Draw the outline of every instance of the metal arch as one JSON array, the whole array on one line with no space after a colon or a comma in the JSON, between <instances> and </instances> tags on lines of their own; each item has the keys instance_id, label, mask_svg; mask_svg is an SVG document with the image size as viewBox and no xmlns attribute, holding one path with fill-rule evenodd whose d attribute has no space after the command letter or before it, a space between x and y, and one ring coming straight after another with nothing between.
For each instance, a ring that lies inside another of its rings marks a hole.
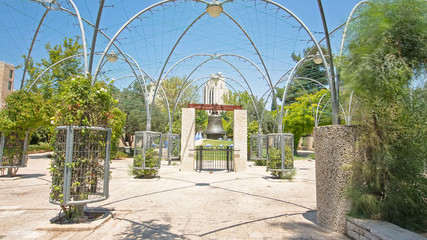
<instances>
[{"instance_id":1,"label":"metal arch","mask_svg":"<svg viewBox=\"0 0 427 240\"><path fill-rule=\"evenodd\" d=\"M237 93L238 91L230 84L226 82L224 83L231 87L234 91L235 92ZM199 90L203 85L201 85L195 90ZM193 98L195 94L194 93L190 99L191 101L192 99ZM206 80L205 82L207 82Z\"/></svg>"},{"instance_id":2,"label":"metal arch","mask_svg":"<svg viewBox=\"0 0 427 240\"><path fill-rule=\"evenodd\" d=\"M347 20L345 24L345 27L343 32L343 36L342 36L340 48L339 55L341 58L342 54L344 45L344 41L346 37L347 32L349 24L352 19L352 17L354 13L362 4L367 3L372 3L368 1L361 1L355 5L349 15Z\"/></svg>"},{"instance_id":3,"label":"metal arch","mask_svg":"<svg viewBox=\"0 0 427 240\"><path fill-rule=\"evenodd\" d=\"M209 77L203 77L196 79L187 84L180 92L176 101L174 107L172 114L172 119L174 117L177 105L180 99L183 94L191 84L200 80L200 79L207 78L211 78ZM249 96L254 106L255 110L257 114L257 118L259 119L259 115L257 107L254 100L253 99L253 94L249 95ZM234 79L229 77L225 77L223 78L229 79L236 83L246 91L248 91L241 83ZM231 85L224 81L220 79L218 80L221 81L228 85L236 92L237 92L235 88ZM198 87L195 92L200 89L202 85ZM208 81L208 80L204 82L205 83L209 82ZM193 97L192 95L191 100ZM171 129L170 130L171 132Z\"/></svg>"},{"instance_id":4,"label":"metal arch","mask_svg":"<svg viewBox=\"0 0 427 240\"><path fill-rule=\"evenodd\" d=\"M95 49L96 42L98 30L99 28L99 24L102 13L104 6L105 0L100 0L99 3L99 5L97 17L95 24L95 30L93 34L90 53L89 60L88 72L91 73L92 70L93 60Z\"/></svg>"},{"instance_id":5,"label":"metal arch","mask_svg":"<svg viewBox=\"0 0 427 240\"><path fill-rule=\"evenodd\" d=\"M23 89L25 77L28 65L28 62L30 58L30 56L32 52L33 47L38 34L42 24L46 16L50 9L48 8L47 8L42 17L35 32L34 36L32 40L30 48L28 52L24 67L22 80L21 81L21 85L20 89Z\"/></svg>"},{"instance_id":6,"label":"metal arch","mask_svg":"<svg viewBox=\"0 0 427 240\"><path fill-rule=\"evenodd\" d=\"M358 8L363 4L372 4L371 2L367 1L361 1L355 5L351 11L345 24L345 26L342 37L341 42L339 54L340 59L339 60L341 64L342 58L341 58L343 51L345 38L346 38L348 28L349 24L352 19L353 15ZM342 106L341 107L345 117L346 123L348 126L351 122L351 111L352 113L351 107L352 103L353 91L351 93L349 104L348 114L346 114L346 112Z\"/></svg>"},{"instance_id":7,"label":"metal arch","mask_svg":"<svg viewBox=\"0 0 427 240\"><path fill-rule=\"evenodd\" d=\"M228 17L240 28L247 38L251 43L251 44L256 52L258 56L259 57L262 64L270 82L271 82L271 79L267 68L262 57L254 43L248 34L240 24L230 15L224 11L222 12Z\"/></svg>"},{"instance_id":8,"label":"metal arch","mask_svg":"<svg viewBox=\"0 0 427 240\"><path fill-rule=\"evenodd\" d=\"M283 131L282 124L283 114L283 110L284 104L287 94L288 90L289 92L289 87L292 81L293 81L293 77L296 72L296 70L306 59L306 57L304 57L293 67L291 71L287 81L286 80L286 84L283 95L282 96L282 101L280 111L280 117L278 120L278 133L282 133Z\"/></svg>"},{"instance_id":9,"label":"metal arch","mask_svg":"<svg viewBox=\"0 0 427 240\"><path fill-rule=\"evenodd\" d=\"M221 54L221 56L231 56L241 58L247 61L252 65L257 68L258 71L263 75L264 79L266 79L268 84L269 84L271 91L275 92L274 91L274 88L272 83L271 80L272 79L267 78L260 68L259 67L259 66L249 59L243 56L235 54Z\"/></svg>"},{"instance_id":10,"label":"metal arch","mask_svg":"<svg viewBox=\"0 0 427 240\"><path fill-rule=\"evenodd\" d=\"M84 54L84 68L85 74L88 74L88 70L87 55L87 50L85 34L84 28L82 23L82 19L81 19L79 11L77 7L74 3L73 0L68 0L71 4L76 12L76 13L78 20L82 36L82 42Z\"/></svg>"},{"instance_id":11,"label":"metal arch","mask_svg":"<svg viewBox=\"0 0 427 240\"><path fill-rule=\"evenodd\" d=\"M99 28L97 29L95 25L94 25L90 22L84 18L81 18L81 19L95 29L95 31L97 31L103 35L107 40L111 41L111 39L101 30ZM119 51L119 53L123 55L126 60L126 57L123 51L113 42L112 41L112 45ZM59 9L68 13L76 17L78 16L76 14L72 12L67 9L60 7ZM137 74L132 67L131 69L136 76ZM94 53L97 55L100 55L96 53ZM146 75L148 76L147 73Z\"/></svg>"},{"instance_id":12,"label":"metal arch","mask_svg":"<svg viewBox=\"0 0 427 240\"><path fill-rule=\"evenodd\" d=\"M154 4L144 9L137 13L132 17L124 24L122 26L115 34L108 44L103 52L96 68L95 73L92 78L92 82L94 82L99 72L102 61L112 44L126 27L137 18L142 14L148 11L152 8L162 5L166 3L175 1L177 0L164 0L162 1ZM209 3L205 1L201 0L191 0L193 1L203 3L208 5Z\"/></svg>"},{"instance_id":13,"label":"metal arch","mask_svg":"<svg viewBox=\"0 0 427 240\"><path fill-rule=\"evenodd\" d=\"M196 70L201 66L207 62L212 60L217 59L221 60L229 65L235 69L243 79L248 86L252 95L252 90L250 87L250 85L246 79L240 71L231 63L226 60L220 57L224 55L208 54L195 54L188 56L180 60L171 67L164 76L163 80L167 77L170 72L171 71L180 63L190 58L198 56L207 56L211 57L194 68L190 75L188 76L184 82L184 85L186 82L192 74ZM229 54L227 55L233 56L240 57L246 60L250 61L250 60L242 56L234 54ZM257 68L263 76L265 76L258 66ZM156 91L155 94L153 95L156 95ZM256 64L253 65L256 66ZM161 84L161 83L162 82L158 83Z\"/></svg>"},{"instance_id":14,"label":"metal arch","mask_svg":"<svg viewBox=\"0 0 427 240\"><path fill-rule=\"evenodd\" d=\"M338 116L339 109L338 104L338 98L336 95L335 85L335 81L332 77L327 65L325 56L324 55L319 44L312 33L304 23L304 22L299 19L294 13L281 5L273 1L267 0L258 0L260 1L264 1L264 2L272 4L277 7L285 11L289 14L303 27L314 43L319 51L319 53L322 59L323 64L326 70L326 74L329 81L330 86L331 90L332 105L333 125L339 125Z\"/></svg>"},{"instance_id":15,"label":"metal arch","mask_svg":"<svg viewBox=\"0 0 427 240\"><path fill-rule=\"evenodd\" d=\"M235 54L195 54L185 57L174 64L167 72L162 80L167 76L169 75L170 71L171 71L180 63L190 58L192 58L198 56L208 56L212 58L219 58L219 59L223 56L232 56L236 57L241 58L251 63L251 65L252 65L257 68L258 71L260 72L270 85L270 87L274 92L274 88L272 84L271 80L268 79L259 67L259 66L249 59L243 56Z\"/></svg>"},{"instance_id":16,"label":"metal arch","mask_svg":"<svg viewBox=\"0 0 427 240\"><path fill-rule=\"evenodd\" d=\"M215 59L219 59L230 65L232 67L238 72L248 86L252 95L253 95L252 90L250 87L250 85L246 79L243 75L234 65L227 61L219 57L217 56L219 55L203 54L196 54L184 58L179 61L170 68L165 76L166 77L173 68L178 64L183 61L189 58L197 56L210 56L210 58L206 60L194 68L184 82L184 84L185 84L192 74L201 66L207 62ZM153 98L154 100L155 98L156 92L155 91Z\"/></svg>"},{"instance_id":17,"label":"metal arch","mask_svg":"<svg viewBox=\"0 0 427 240\"><path fill-rule=\"evenodd\" d=\"M53 67L62 62L75 57L81 56L84 54L82 53L78 53L80 54L73 55L60 60L57 62L53 64L40 73L37 77L28 88L27 92L29 92L33 86L42 75Z\"/></svg>"},{"instance_id":18,"label":"metal arch","mask_svg":"<svg viewBox=\"0 0 427 240\"><path fill-rule=\"evenodd\" d=\"M201 63L192 70L192 71L187 77L183 84L185 84L191 76L196 70L207 62L215 59L219 59L225 62L234 68L241 76L244 80L245 82L248 86L252 95L253 95L252 91L249 84L246 79L234 65L225 60L220 58L216 58L215 55L201 54L203 56L210 56L212 57L208 59ZM153 96L153 103L155 102L156 94L156 90ZM190 56L191 57L193 57L197 55L198 54ZM168 72L169 75L171 68ZM175 64L173 67L174 67L177 65ZM161 85L161 83L157 83L160 85ZM187 59L189 58L185 58L183 59ZM166 74L165 77L167 76ZM156 89L157 91L157 86ZM150 118L151 120L151 115ZM175 109L174 110L175 112Z\"/></svg>"},{"instance_id":19,"label":"metal arch","mask_svg":"<svg viewBox=\"0 0 427 240\"><path fill-rule=\"evenodd\" d=\"M181 40L192 26L206 14L206 11L205 11L194 20L184 31L180 36L169 53L169 54L163 66L161 71L160 72L158 80L160 85L160 82L162 78L163 71L165 70L167 63L168 63L171 56L176 48L180 42ZM153 95L156 95L156 91L155 94Z\"/></svg>"},{"instance_id":20,"label":"metal arch","mask_svg":"<svg viewBox=\"0 0 427 240\"><path fill-rule=\"evenodd\" d=\"M112 39L108 44L102 55L97 67L96 71L91 82L95 81L98 74L100 65L108 50L111 47L112 43L124 29L128 25L140 15L154 7L155 7L168 2L175 1L173 0L164 0L164 1L154 4L147 8L141 11L135 15L124 24L116 33ZM332 93L332 100L333 124L339 124L338 119L338 98L335 91L335 80L331 76L330 72L327 66L325 57L322 51L320 51L321 57L326 70L326 74L328 78L331 87ZM294 19L298 21L301 26L305 29L307 33L313 41L318 49L321 49L320 46L313 35L304 23L292 12L286 8L279 4L269 0L260 0L274 5L290 14ZM198 0L194 0L192 1L201 2L206 4L210 4L204 1ZM227 1L223 3L230 2L231 1ZM156 84L160 84L160 81ZM224 13L227 15L229 14Z\"/></svg>"}]
</instances>

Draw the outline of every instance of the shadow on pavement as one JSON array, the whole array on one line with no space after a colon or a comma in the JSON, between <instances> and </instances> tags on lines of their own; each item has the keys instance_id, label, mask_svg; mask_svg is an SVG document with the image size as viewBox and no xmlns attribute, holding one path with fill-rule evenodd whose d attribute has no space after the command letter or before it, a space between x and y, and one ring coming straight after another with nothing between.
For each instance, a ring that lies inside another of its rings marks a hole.
<instances>
[{"instance_id":1,"label":"shadow on pavement","mask_svg":"<svg viewBox=\"0 0 427 240\"><path fill-rule=\"evenodd\" d=\"M123 239L149 239L153 240L160 239L188 239L184 237L170 232L171 225L167 224L159 224L152 220L140 222L133 221L128 219L122 219L132 224L126 228L123 233L119 234L118 238L119 237Z\"/></svg>"}]
</instances>

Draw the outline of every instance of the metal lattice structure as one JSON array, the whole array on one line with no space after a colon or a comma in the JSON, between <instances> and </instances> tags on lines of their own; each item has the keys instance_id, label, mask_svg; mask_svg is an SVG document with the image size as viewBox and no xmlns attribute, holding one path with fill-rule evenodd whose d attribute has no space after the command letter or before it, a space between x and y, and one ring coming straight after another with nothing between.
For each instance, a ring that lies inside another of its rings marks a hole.
<instances>
[{"instance_id":1,"label":"metal lattice structure","mask_svg":"<svg viewBox=\"0 0 427 240\"><path fill-rule=\"evenodd\" d=\"M180 149L181 145L180 134L171 134L170 133L163 135L165 138L163 142L165 143L164 147L167 151L166 156L166 160L170 161L169 162L173 160L179 160L180 158Z\"/></svg>"},{"instance_id":2,"label":"metal lattice structure","mask_svg":"<svg viewBox=\"0 0 427 240\"><path fill-rule=\"evenodd\" d=\"M161 161L163 144L162 141L162 133L158 132L144 131L136 131L135 135L134 156L133 169L138 170L142 170L159 169ZM138 155L141 155L143 161L138 161Z\"/></svg>"},{"instance_id":3,"label":"metal lattice structure","mask_svg":"<svg viewBox=\"0 0 427 240\"><path fill-rule=\"evenodd\" d=\"M27 155L28 145L28 133L22 134L18 134L14 132L4 133L6 132L1 132L0 147L0 169L9 168L17 168L26 167L28 159Z\"/></svg>"},{"instance_id":4,"label":"metal lattice structure","mask_svg":"<svg viewBox=\"0 0 427 240\"><path fill-rule=\"evenodd\" d=\"M277 133L273 134L267 134L267 171L276 172L285 172L294 168L293 154L294 148L294 143L293 145L294 139L293 134L285 133Z\"/></svg>"},{"instance_id":5,"label":"metal lattice structure","mask_svg":"<svg viewBox=\"0 0 427 240\"><path fill-rule=\"evenodd\" d=\"M54 153L51 165L52 184L51 189L50 202L54 204L69 205L86 205L84 204L106 200L109 196L109 176L111 128L67 126L56 127L56 137L54 149Z\"/></svg>"},{"instance_id":6,"label":"metal lattice structure","mask_svg":"<svg viewBox=\"0 0 427 240\"><path fill-rule=\"evenodd\" d=\"M250 160L266 160L267 158L267 135L258 134L254 134L250 136Z\"/></svg>"}]
</instances>

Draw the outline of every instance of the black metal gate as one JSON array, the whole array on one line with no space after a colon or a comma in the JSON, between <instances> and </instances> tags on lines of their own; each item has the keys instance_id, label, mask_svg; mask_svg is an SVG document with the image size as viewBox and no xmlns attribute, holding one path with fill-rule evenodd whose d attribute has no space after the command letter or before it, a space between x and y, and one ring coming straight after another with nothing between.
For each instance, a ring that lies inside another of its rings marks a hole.
<instances>
[{"instance_id":1,"label":"black metal gate","mask_svg":"<svg viewBox=\"0 0 427 240\"><path fill-rule=\"evenodd\" d=\"M205 147L201 146L195 148L196 154L196 170L200 172L202 171L220 171L225 170L230 171L234 171L233 147Z\"/></svg>"}]
</instances>

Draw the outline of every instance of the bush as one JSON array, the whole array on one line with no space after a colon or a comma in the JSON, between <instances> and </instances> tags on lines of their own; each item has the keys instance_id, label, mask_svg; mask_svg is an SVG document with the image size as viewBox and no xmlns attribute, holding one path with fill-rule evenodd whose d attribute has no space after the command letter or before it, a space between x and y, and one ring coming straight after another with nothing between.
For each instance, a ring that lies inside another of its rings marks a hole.
<instances>
[{"instance_id":1,"label":"bush","mask_svg":"<svg viewBox=\"0 0 427 240\"><path fill-rule=\"evenodd\" d=\"M290 147L285 147L285 159L284 166L285 170L283 171L271 171L271 175L274 177L282 179L287 179L289 180L294 179L293 178L296 173L295 169L293 169L293 154ZM281 150L277 148L272 148L268 149L268 158L269 158L268 162L267 169L282 169L282 167Z\"/></svg>"},{"instance_id":2,"label":"bush","mask_svg":"<svg viewBox=\"0 0 427 240\"><path fill-rule=\"evenodd\" d=\"M145 155L145 168L147 169L135 169L133 166L140 168L143 166L143 162L144 160L142 156L142 154L138 154L138 155L134 157L134 161L131 172L134 177L137 178L152 178L156 176L157 176L158 172L159 164L158 154L156 152L154 148L150 148L146 150ZM153 169L153 168L157 168L158 169Z\"/></svg>"},{"instance_id":3,"label":"bush","mask_svg":"<svg viewBox=\"0 0 427 240\"><path fill-rule=\"evenodd\" d=\"M28 151L31 153L35 153L44 152L53 151L53 147L48 143L44 142L39 142L41 143L30 145Z\"/></svg>"}]
</instances>

